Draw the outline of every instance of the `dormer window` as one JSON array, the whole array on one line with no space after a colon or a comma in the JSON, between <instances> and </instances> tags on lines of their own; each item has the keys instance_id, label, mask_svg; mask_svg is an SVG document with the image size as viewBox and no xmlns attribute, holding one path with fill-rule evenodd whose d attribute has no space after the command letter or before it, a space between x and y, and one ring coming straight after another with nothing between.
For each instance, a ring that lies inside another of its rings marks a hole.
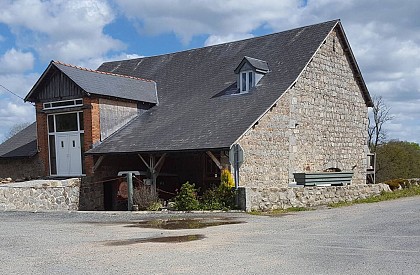
<instances>
[{"instance_id":1,"label":"dormer window","mask_svg":"<svg viewBox=\"0 0 420 275\"><path fill-rule=\"evenodd\" d=\"M238 76L237 86L240 93L246 93L250 91L254 86L256 86L263 76L269 71L267 62L257 59L248 57L244 57L242 61L234 71Z\"/></svg>"},{"instance_id":2,"label":"dormer window","mask_svg":"<svg viewBox=\"0 0 420 275\"><path fill-rule=\"evenodd\" d=\"M255 84L254 79L255 79L253 71L246 71L240 73L240 91L241 93L248 92L251 88L255 86Z\"/></svg>"}]
</instances>

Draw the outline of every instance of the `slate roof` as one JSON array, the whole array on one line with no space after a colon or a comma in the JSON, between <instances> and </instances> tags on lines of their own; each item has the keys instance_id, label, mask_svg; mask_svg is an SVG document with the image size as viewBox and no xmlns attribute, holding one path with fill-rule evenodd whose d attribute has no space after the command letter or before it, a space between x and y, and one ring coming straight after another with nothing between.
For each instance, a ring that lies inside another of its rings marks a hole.
<instances>
[{"instance_id":1,"label":"slate roof","mask_svg":"<svg viewBox=\"0 0 420 275\"><path fill-rule=\"evenodd\" d=\"M257 71L265 73L269 71L269 68L267 62L265 61L250 57L245 56L241 63L240 63L234 71L235 73L239 73L239 71L245 62L247 62Z\"/></svg>"},{"instance_id":2,"label":"slate roof","mask_svg":"<svg viewBox=\"0 0 420 275\"><path fill-rule=\"evenodd\" d=\"M254 38L202 48L156 56L104 63L97 70L149 79L157 82L159 105L155 106L136 118L87 153L92 154L101 154L174 151L218 149L227 149L239 139L280 97L295 81L329 33L337 25L341 28L339 20L327 22ZM269 63L270 70L261 80L258 85L245 94L222 94L226 90L231 90L236 84L237 76L233 71L246 55ZM367 97L370 98L366 89Z\"/></svg>"},{"instance_id":3,"label":"slate roof","mask_svg":"<svg viewBox=\"0 0 420 275\"><path fill-rule=\"evenodd\" d=\"M97 95L101 95L152 103L158 103L157 98L156 82L132 76L126 76L110 73L106 73L70 65L55 61L51 61L50 65L55 67L66 75L81 88L87 93ZM36 92L38 86L42 81L43 77L41 77L28 94L24 100L33 101L33 97ZM50 70L49 66L46 71Z\"/></svg>"},{"instance_id":4,"label":"slate roof","mask_svg":"<svg viewBox=\"0 0 420 275\"><path fill-rule=\"evenodd\" d=\"M35 122L30 125L21 131L16 134L12 137L1 144L0 145L0 158L5 158L26 157L30 157L34 156L37 152L37 143L36 126Z\"/></svg>"}]
</instances>

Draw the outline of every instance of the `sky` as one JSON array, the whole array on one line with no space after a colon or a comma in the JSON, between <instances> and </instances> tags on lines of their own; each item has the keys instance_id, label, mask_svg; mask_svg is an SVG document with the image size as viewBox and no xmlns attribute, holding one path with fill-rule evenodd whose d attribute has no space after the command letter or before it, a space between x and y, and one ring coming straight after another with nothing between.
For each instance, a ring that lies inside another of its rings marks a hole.
<instances>
[{"instance_id":1,"label":"sky","mask_svg":"<svg viewBox=\"0 0 420 275\"><path fill-rule=\"evenodd\" d=\"M420 1L415 0L208 0L13 0L0 0L0 142L13 125L35 121L34 107L22 100L30 90L52 59L95 70L102 62L163 54L263 35L340 18L367 86L372 96L381 96L388 107L393 119L384 126L388 138L420 143Z\"/></svg>"}]
</instances>

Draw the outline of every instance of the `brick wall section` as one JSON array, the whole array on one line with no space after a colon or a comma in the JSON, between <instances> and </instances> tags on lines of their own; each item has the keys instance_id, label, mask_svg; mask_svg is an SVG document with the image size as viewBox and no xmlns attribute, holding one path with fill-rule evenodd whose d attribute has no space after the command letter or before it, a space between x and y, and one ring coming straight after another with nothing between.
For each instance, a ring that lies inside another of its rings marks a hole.
<instances>
[{"instance_id":1,"label":"brick wall section","mask_svg":"<svg viewBox=\"0 0 420 275\"><path fill-rule=\"evenodd\" d=\"M337 34L333 31L319 50L297 81L295 86L285 92L275 107L261 118L258 124L244 135L239 142L244 149L246 156L245 161L241 169L241 185L251 187L267 187L272 186L285 187L292 181L294 172L317 172L332 167L337 167L344 171L354 171L353 184L365 184L365 175L367 148L367 108L360 89L355 79L350 65Z\"/></svg>"},{"instance_id":2,"label":"brick wall section","mask_svg":"<svg viewBox=\"0 0 420 275\"><path fill-rule=\"evenodd\" d=\"M43 165L44 166L42 170L44 172L42 176L46 176L50 174L49 171L50 171L49 166L49 160L48 137L47 114L43 113L42 112L43 107L42 103L36 103L36 111L37 133L37 138L39 154L39 158Z\"/></svg>"},{"instance_id":3,"label":"brick wall section","mask_svg":"<svg viewBox=\"0 0 420 275\"><path fill-rule=\"evenodd\" d=\"M84 105L89 107L83 110L84 122L84 147L86 151L92 148L92 144L94 144L100 141L100 128L99 105L99 98L90 98L84 97ZM36 103L36 112L37 130L38 146L40 159L44 165L45 172L43 176L49 175L49 158L48 141L48 137L47 114L42 112L43 107L42 103ZM85 170L87 175L92 175L93 159L90 155L85 158Z\"/></svg>"},{"instance_id":4,"label":"brick wall section","mask_svg":"<svg viewBox=\"0 0 420 275\"><path fill-rule=\"evenodd\" d=\"M85 109L83 113L84 117L84 147L86 151L92 148L92 145L100 141L100 123L99 102L99 98L90 98L84 97L84 105L90 106L89 108ZM94 161L92 156L85 156L85 172L87 176L92 176L93 172Z\"/></svg>"}]
</instances>

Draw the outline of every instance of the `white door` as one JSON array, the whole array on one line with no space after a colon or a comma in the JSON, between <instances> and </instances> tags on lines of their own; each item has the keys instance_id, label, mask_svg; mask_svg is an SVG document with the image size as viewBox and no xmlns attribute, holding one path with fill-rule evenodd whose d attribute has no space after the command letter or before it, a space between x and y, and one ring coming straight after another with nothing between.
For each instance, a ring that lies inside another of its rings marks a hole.
<instances>
[{"instance_id":1,"label":"white door","mask_svg":"<svg viewBox=\"0 0 420 275\"><path fill-rule=\"evenodd\" d=\"M62 176L82 175L81 158L80 137L79 133L66 133L64 134L57 134L56 137L57 166L57 175Z\"/></svg>"}]
</instances>

